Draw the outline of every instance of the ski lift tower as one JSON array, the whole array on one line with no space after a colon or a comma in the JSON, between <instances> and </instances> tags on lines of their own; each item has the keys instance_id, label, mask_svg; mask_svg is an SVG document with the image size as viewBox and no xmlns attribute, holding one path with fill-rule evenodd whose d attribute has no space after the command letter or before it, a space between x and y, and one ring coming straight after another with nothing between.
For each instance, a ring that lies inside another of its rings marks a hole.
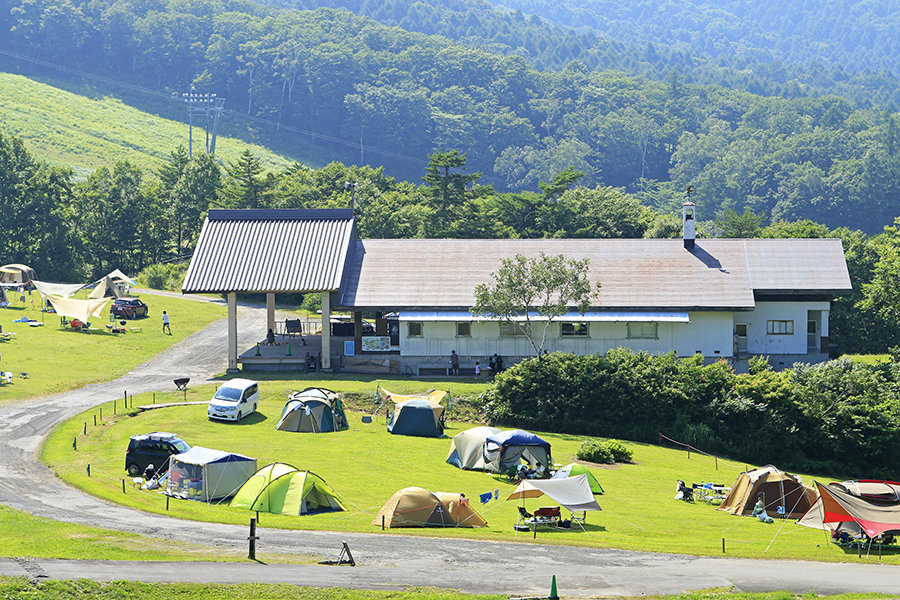
<instances>
[{"instance_id":1,"label":"ski lift tower","mask_svg":"<svg viewBox=\"0 0 900 600\"><path fill-rule=\"evenodd\" d=\"M192 158L193 116L205 117L206 149L206 154L214 154L219 116L224 110L225 99L217 97L216 94L200 94L195 92L192 85L192 92L183 94L184 100L188 105L189 121L189 156ZM212 132L210 132L210 125L212 121Z\"/></svg>"}]
</instances>

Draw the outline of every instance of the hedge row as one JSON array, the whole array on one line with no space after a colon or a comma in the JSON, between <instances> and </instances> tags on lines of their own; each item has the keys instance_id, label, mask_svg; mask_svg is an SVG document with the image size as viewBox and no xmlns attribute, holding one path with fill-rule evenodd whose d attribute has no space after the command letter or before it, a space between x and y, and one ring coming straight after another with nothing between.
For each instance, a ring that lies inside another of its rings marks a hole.
<instances>
[{"instance_id":1,"label":"hedge row","mask_svg":"<svg viewBox=\"0 0 900 600\"><path fill-rule=\"evenodd\" d=\"M493 387L482 398L486 414L498 425L657 443L659 432L707 451L752 464L774 463L781 468L853 477L897 478L900 474L900 381L897 364L867 365L841 359L815 365L800 364L781 372L772 372L763 361L755 360L751 374L736 374L725 360L704 366L701 355L681 359L673 354L657 356L618 348L603 356L556 353L517 364L498 376Z\"/></svg>"}]
</instances>

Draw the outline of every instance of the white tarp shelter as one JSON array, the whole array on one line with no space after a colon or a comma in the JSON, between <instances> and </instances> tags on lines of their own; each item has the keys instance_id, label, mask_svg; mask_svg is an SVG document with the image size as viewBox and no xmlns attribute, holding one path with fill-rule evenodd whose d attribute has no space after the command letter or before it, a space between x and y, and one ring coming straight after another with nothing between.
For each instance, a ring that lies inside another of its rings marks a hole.
<instances>
[{"instance_id":1,"label":"white tarp shelter","mask_svg":"<svg viewBox=\"0 0 900 600\"><path fill-rule=\"evenodd\" d=\"M186 452L171 456L166 493L171 496L201 501L206 501L233 496L257 470L257 460L243 455L195 446Z\"/></svg>"},{"instance_id":2,"label":"white tarp shelter","mask_svg":"<svg viewBox=\"0 0 900 600\"><path fill-rule=\"evenodd\" d=\"M70 284L43 282L42 281L32 280L32 282L38 290L42 298L52 295L67 298L73 295L83 288L84 284Z\"/></svg>"},{"instance_id":3,"label":"white tarp shelter","mask_svg":"<svg viewBox=\"0 0 900 600\"><path fill-rule=\"evenodd\" d=\"M565 508L573 512L586 510L597 511L602 510L594 497L586 474L564 479L522 480L507 500L517 499L522 500L529 498L537 498L545 494Z\"/></svg>"},{"instance_id":4,"label":"white tarp shelter","mask_svg":"<svg viewBox=\"0 0 900 600\"><path fill-rule=\"evenodd\" d=\"M110 301L111 298L83 300L67 298L59 296L50 295L46 298L51 302L58 315L70 317L77 319L83 323L88 323L92 315L100 318L104 318L104 312Z\"/></svg>"}]
</instances>

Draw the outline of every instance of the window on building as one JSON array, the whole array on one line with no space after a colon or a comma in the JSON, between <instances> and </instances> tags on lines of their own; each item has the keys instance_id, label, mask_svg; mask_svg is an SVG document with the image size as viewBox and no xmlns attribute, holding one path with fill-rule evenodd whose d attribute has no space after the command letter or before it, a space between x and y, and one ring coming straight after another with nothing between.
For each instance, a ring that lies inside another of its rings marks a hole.
<instances>
[{"instance_id":1,"label":"window on building","mask_svg":"<svg viewBox=\"0 0 900 600\"><path fill-rule=\"evenodd\" d=\"M408 337L423 337L423 322L408 322Z\"/></svg>"},{"instance_id":2,"label":"window on building","mask_svg":"<svg viewBox=\"0 0 900 600\"><path fill-rule=\"evenodd\" d=\"M561 337L567 337L588 336L588 323L584 322L580 323L566 322L561 322L560 325Z\"/></svg>"},{"instance_id":3,"label":"window on building","mask_svg":"<svg viewBox=\"0 0 900 600\"><path fill-rule=\"evenodd\" d=\"M528 328L527 324L524 324L512 322L503 322L500 324L501 332L501 337L520 337L528 335Z\"/></svg>"},{"instance_id":4,"label":"window on building","mask_svg":"<svg viewBox=\"0 0 900 600\"><path fill-rule=\"evenodd\" d=\"M793 320L767 320L767 333L771 335L793 335L794 331L794 324Z\"/></svg>"},{"instance_id":5,"label":"window on building","mask_svg":"<svg viewBox=\"0 0 900 600\"><path fill-rule=\"evenodd\" d=\"M657 326L658 324L654 322L629 322L627 325L627 337L630 339L657 339L658 335Z\"/></svg>"},{"instance_id":6,"label":"window on building","mask_svg":"<svg viewBox=\"0 0 900 600\"><path fill-rule=\"evenodd\" d=\"M456 333L457 337L471 337L471 322L456 322Z\"/></svg>"}]
</instances>

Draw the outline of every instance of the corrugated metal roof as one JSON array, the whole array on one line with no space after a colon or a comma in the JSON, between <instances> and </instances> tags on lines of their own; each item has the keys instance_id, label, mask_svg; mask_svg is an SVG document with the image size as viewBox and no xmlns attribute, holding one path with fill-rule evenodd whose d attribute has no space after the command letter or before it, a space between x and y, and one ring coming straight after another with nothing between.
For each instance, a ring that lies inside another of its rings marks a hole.
<instances>
[{"instance_id":1,"label":"corrugated metal roof","mask_svg":"<svg viewBox=\"0 0 900 600\"><path fill-rule=\"evenodd\" d=\"M212 210L204 224L182 288L183 293L271 292L309 292L339 290L349 246L355 232L352 210Z\"/></svg>"},{"instance_id":2,"label":"corrugated metal roof","mask_svg":"<svg viewBox=\"0 0 900 600\"><path fill-rule=\"evenodd\" d=\"M575 311L571 311L567 314L556 318L557 321L594 322L679 322L686 323L690 322L689 312L630 311L610 311L604 312L588 311L583 315ZM471 321L499 321L488 317L475 317L468 311L405 311L399 315L399 321L427 321L431 322L440 321L448 322ZM533 321L547 320L535 312L529 312L529 319ZM514 319L514 321L525 321L525 317L521 316Z\"/></svg>"},{"instance_id":3,"label":"corrugated metal roof","mask_svg":"<svg viewBox=\"0 0 900 600\"><path fill-rule=\"evenodd\" d=\"M490 282L490 275L500 268L502 259L520 254L535 258L540 252L590 259L589 279L603 284L593 307L599 310L749 310L755 306L753 290L790 293L832 294L852 291L840 240L804 239L780 240L698 240L693 250L684 249L682 240L612 239L458 240L415 239L411 240L354 240L351 249L347 276L338 308L410 310L468 309L475 303L474 290L477 284Z\"/></svg>"}]
</instances>

